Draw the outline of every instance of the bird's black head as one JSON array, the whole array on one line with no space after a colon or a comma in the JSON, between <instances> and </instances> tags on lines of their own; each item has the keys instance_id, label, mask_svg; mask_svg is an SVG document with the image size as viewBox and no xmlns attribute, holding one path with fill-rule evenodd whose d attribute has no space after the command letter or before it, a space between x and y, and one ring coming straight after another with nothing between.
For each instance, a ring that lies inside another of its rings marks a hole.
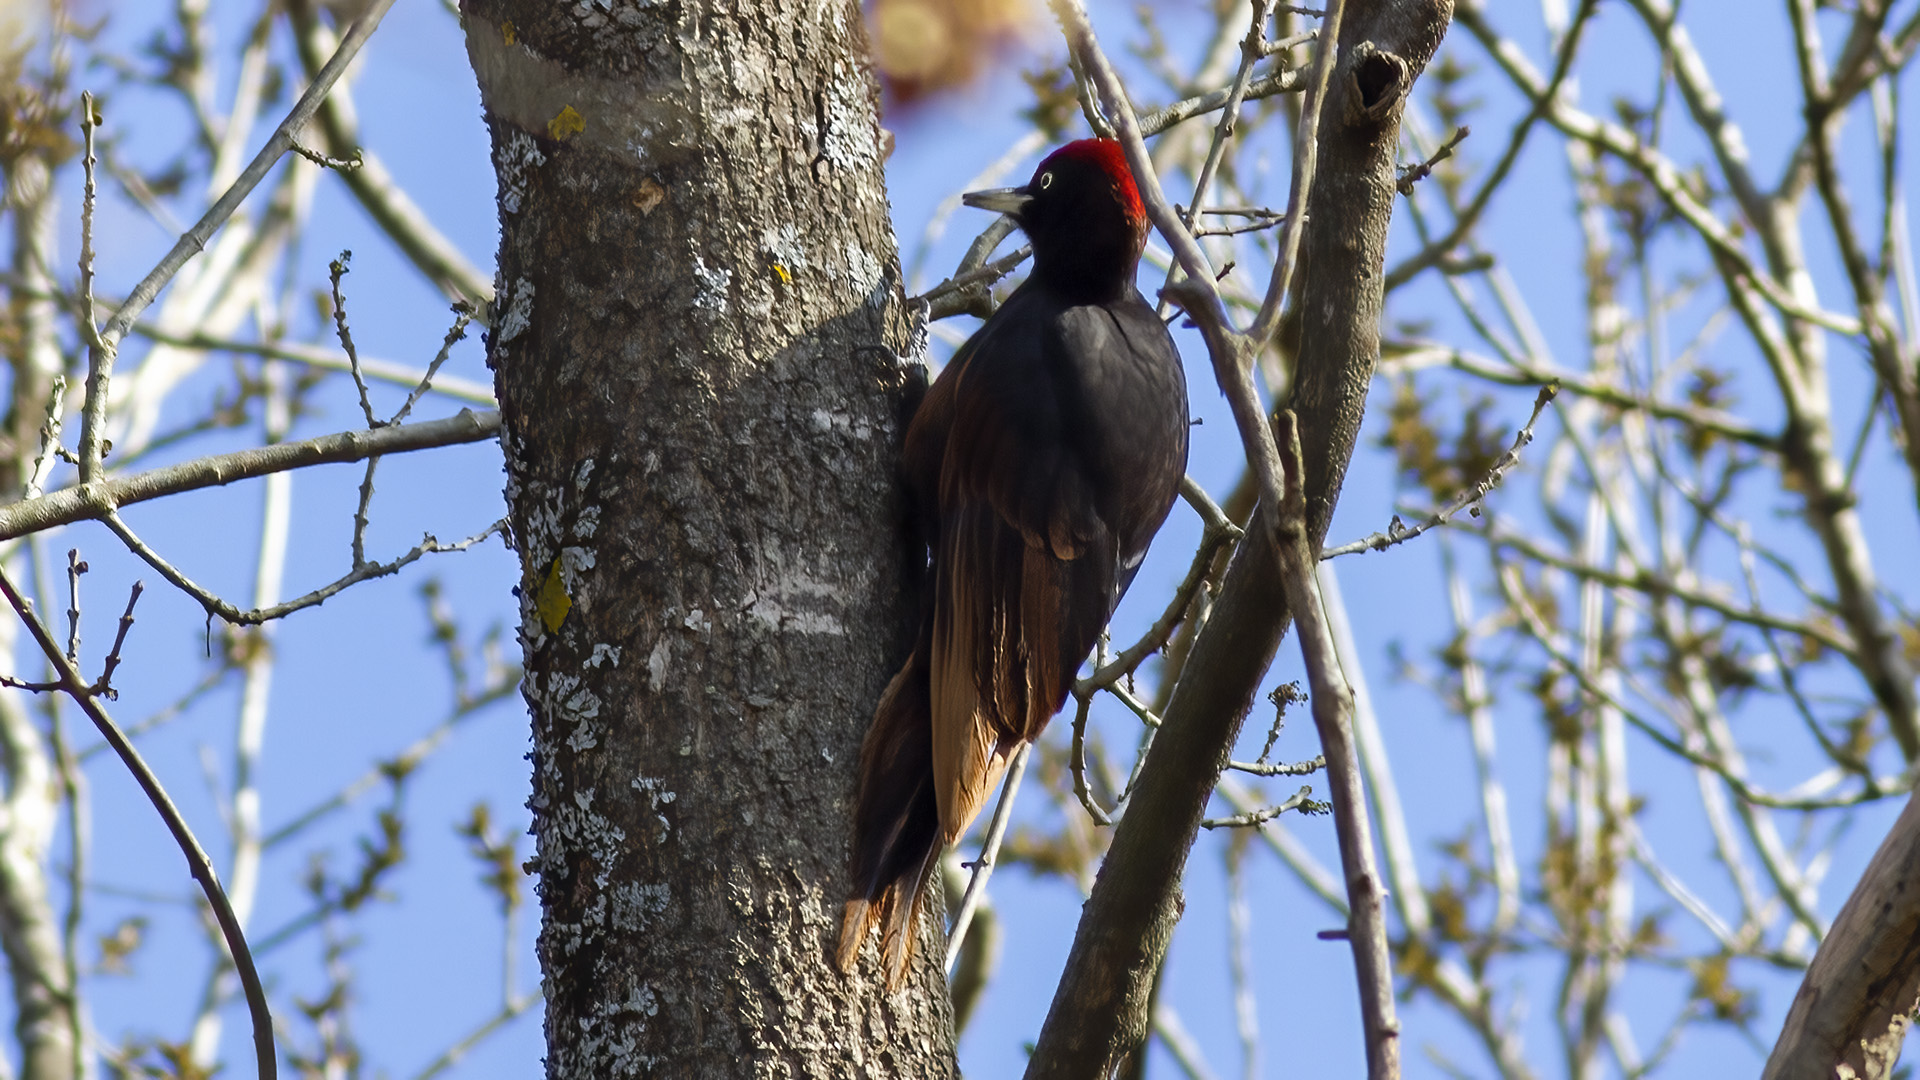
<instances>
[{"instance_id":1,"label":"bird's black head","mask_svg":"<svg viewBox=\"0 0 1920 1080\"><path fill-rule=\"evenodd\" d=\"M1043 160L1027 186L967 193L962 198L968 205L1010 214L1027 234L1034 250L1034 278L1079 301L1097 302L1119 298L1131 285L1147 233L1147 219L1121 147L1110 139L1087 139L1066 144Z\"/></svg>"}]
</instances>

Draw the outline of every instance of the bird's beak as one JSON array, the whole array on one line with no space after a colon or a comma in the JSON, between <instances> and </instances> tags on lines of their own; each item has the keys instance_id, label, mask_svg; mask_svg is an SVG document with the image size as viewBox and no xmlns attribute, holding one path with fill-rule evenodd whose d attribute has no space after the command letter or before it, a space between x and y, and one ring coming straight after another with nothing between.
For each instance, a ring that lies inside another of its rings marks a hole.
<instances>
[{"instance_id":1,"label":"bird's beak","mask_svg":"<svg viewBox=\"0 0 1920 1080\"><path fill-rule=\"evenodd\" d=\"M1033 199L1026 187L1011 187L963 193L962 200L966 205L1018 217Z\"/></svg>"}]
</instances>

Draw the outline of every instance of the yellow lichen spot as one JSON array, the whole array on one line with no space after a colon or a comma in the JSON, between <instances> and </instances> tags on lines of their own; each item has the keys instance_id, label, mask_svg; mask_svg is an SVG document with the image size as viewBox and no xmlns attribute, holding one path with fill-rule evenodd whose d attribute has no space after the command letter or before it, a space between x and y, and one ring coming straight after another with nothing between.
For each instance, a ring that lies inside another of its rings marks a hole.
<instances>
[{"instance_id":1,"label":"yellow lichen spot","mask_svg":"<svg viewBox=\"0 0 1920 1080\"><path fill-rule=\"evenodd\" d=\"M570 105L566 105L547 125L550 136L557 140L564 141L581 132L584 128L584 118Z\"/></svg>"},{"instance_id":2,"label":"yellow lichen spot","mask_svg":"<svg viewBox=\"0 0 1920 1080\"><path fill-rule=\"evenodd\" d=\"M650 176L643 179L632 199L632 203L644 215L650 214L666 197L666 188Z\"/></svg>"},{"instance_id":3,"label":"yellow lichen spot","mask_svg":"<svg viewBox=\"0 0 1920 1080\"><path fill-rule=\"evenodd\" d=\"M535 602L536 610L549 633L557 632L572 607L572 601L566 590L561 571L561 559L555 558L551 564L549 572L536 595Z\"/></svg>"},{"instance_id":4,"label":"yellow lichen spot","mask_svg":"<svg viewBox=\"0 0 1920 1080\"><path fill-rule=\"evenodd\" d=\"M516 29L511 21L503 21L501 28L504 44L511 47L517 43L517 36Z\"/></svg>"},{"instance_id":5,"label":"yellow lichen spot","mask_svg":"<svg viewBox=\"0 0 1920 1080\"><path fill-rule=\"evenodd\" d=\"M791 276L787 268L778 263L774 263L773 269L783 284L791 284Z\"/></svg>"}]
</instances>

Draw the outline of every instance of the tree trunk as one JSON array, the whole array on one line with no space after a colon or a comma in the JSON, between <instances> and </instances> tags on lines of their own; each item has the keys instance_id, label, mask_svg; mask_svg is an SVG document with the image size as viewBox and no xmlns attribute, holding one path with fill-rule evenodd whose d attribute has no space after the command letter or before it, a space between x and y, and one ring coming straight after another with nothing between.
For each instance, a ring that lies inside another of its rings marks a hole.
<instances>
[{"instance_id":1,"label":"tree trunk","mask_svg":"<svg viewBox=\"0 0 1920 1080\"><path fill-rule=\"evenodd\" d=\"M512 540L520 553L525 695L533 711L533 793L549 1077L948 1076L955 1070L948 1002L931 942L903 992L888 996L871 968L845 979L828 962L845 888L847 810L858 749L880 691L910 644L894 472L901 418L916 370L895 357L910 344L883 184L884 151L856 4L797 5L768 0L650 5L467 0L465 26L493 140L502 235L489 354L502 407Z\"/></svg>"}]
</instances>

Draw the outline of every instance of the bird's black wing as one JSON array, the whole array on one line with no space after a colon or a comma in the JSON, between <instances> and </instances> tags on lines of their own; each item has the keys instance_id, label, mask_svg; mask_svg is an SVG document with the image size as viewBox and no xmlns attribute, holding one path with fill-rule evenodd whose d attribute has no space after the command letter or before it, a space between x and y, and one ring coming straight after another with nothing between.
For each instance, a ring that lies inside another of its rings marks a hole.
<instances>
[{"instance_id":1,"label":"bird's black wing","mask_svg":"<svg viewBox=\"0 0 1920 1080\"><path fill-rule=\"evenodd\" d=\"M1065 305L1030 287L1017 292L991 326L1006 332L978 334L943 406L950 409L940 471L931 668L933 759L944 841L956 839L976 815L1015 747L1037 736L1061 705L1173 497L1186 460L1184 379L1167 332L1136 294L1129 305Z\"/></svg>"}]
</instances>

